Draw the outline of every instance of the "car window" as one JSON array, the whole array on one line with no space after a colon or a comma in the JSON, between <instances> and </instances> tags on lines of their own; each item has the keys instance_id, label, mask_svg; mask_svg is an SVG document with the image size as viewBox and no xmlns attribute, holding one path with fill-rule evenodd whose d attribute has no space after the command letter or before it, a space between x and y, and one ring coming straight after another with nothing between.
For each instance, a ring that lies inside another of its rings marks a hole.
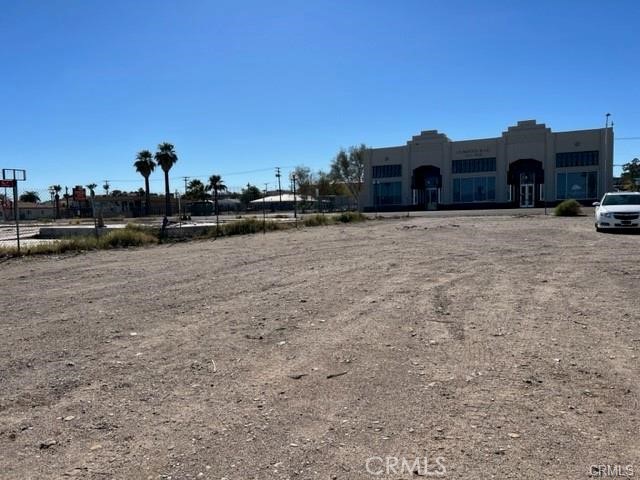
<instances>
[{"instance_id":1,"label":"car window","mask_svg":"<svg viewBox=\"0 0 640 480\"><path fill-rule=\"evenodd\" d=\"M640 195L607 195L603 200L602 205L640 205Z\"/></svg>"}]
</instances>

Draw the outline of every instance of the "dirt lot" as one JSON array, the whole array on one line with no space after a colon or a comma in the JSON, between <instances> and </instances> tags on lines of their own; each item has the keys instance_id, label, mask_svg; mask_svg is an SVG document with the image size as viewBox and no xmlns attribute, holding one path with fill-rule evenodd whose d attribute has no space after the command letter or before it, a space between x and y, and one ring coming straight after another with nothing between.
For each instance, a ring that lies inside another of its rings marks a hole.
<instances>
[{"instance_id":1,"label":"dirt lot","mask_svg":"<svg viewBox=\"0 0 640 480\"><path fill-rule=\"evenodd\" d=\"M119 251L6 261L0 265L2 274L0 360L0 478L5 479L83 478L98 479L336 479L419 478L493 479L586 478L599 474L590 465L609 465L609 472L640 474L639 399L640 389L640 236L596 234L590 218L515 217L467 218L408 218Z\"/></svg>"}]
</instances>

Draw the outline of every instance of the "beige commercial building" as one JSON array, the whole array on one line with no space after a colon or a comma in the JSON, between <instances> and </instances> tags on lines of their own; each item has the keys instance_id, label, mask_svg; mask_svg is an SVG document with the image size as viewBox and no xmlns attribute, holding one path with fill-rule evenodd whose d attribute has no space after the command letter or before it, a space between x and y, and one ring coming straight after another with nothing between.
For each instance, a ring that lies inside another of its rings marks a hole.
<instances>
[{"instance_id":1,"label":"beige commercial building","mask_svg":"<svg viewBox=\"0 0 640 480\"><path fill-rule=\"evenodd\" d=\"M552 205L571 197L583 203L595 201L613 188L613 128L609 128L556 132L534 120L527 120L510 127L500 137L473 140L453 141L444 134L434 130L424 131L401 146L370 149L366 160L362 199L365 210L435 209L465 208L528 207Z\"/></svg>"}]
</instances>

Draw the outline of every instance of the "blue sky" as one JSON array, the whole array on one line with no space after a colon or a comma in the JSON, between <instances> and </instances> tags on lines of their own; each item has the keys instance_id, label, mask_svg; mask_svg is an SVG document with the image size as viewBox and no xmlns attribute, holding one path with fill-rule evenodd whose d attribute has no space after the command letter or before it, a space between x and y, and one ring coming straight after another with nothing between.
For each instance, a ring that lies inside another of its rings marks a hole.
<instances>
[{"instance_id":1,"label":"blue sky","mask_svg":"<svg viewBox=\"0 0 640 480\"><path fill-rule=\"evenodd\" d=\"M248 182L274 185L273 168L300 165L326 169L339 147L362 143L372 146L400 145L422 130L439 129L455 140L496 136L519 120L534 118L556 130L604 127L604 113L611 112L617 137L640 137L640 1L467 1L235 1L3 0L0 18L0 78L2 167L27 168L29 180L20 188L44 191L50 184L72 185L110 180L113 188L136 190L143 182L132 166L136 152L167 140L175 144L180 159L171 172L172 189L184 187L178 176L204 177L221 173L227 185L238 188ZM615 142L615 163L620 164L640 155L640 140L621 140ZM152 175L152 190L162 190L161 171Z\"/></svg>"}]
</instances>

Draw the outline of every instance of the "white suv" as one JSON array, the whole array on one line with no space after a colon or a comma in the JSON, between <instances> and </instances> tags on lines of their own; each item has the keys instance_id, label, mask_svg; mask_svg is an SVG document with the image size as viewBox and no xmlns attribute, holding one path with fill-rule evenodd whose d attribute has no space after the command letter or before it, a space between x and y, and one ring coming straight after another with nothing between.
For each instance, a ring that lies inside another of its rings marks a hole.
<instances>
[{"instance_id":1,"label":"white suv","mask_svg":"<svg viewBox=\"0 0 640 480\"><path fill-rule=\"evenodd\" d=\"M606 193L600 202L594 202L595 210L595 226L597 231L602 231L608 229L636 229L640 228L640 192L614 192L610 193Z\"/></svg>"}]
</instances>

